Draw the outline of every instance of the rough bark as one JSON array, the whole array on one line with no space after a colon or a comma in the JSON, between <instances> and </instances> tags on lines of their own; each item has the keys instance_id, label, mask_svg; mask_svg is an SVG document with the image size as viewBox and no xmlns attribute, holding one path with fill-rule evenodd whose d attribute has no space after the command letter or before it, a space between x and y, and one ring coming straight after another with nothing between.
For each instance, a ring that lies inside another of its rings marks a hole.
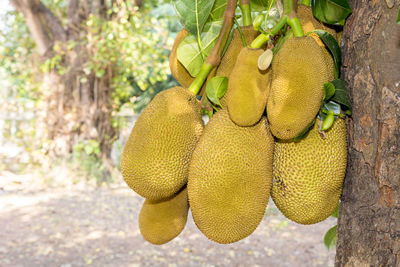
<instances>
[{"instance_id":1,"label":"rough bark","mask_svg":"<svg viewBox=\"0 0 400 267\"><path fill-rule=\"evenodd\" d=\"M353 13L346 24L342 41L343 61L342 71L344 78L349 84L353 107L352 119L348 121L349 139L349 159L346 179L344 185L339 220L336 266L400 266L400 26L395 24L400 0L370 0L352 0Z\"/></svg>"},{"instance_id":2,"label":"rough bark","mask_svg":"<svg viewBox=\"0 0 400 267\"><path fill-rule=\"evenodd\" d=\"M107 10L104 0L87 1L75 0L67 1L67 8L68 24L63 26L58 18L38 0L10 0L13 6L24 15L28 27L42 57L40 64L55 55L53 48L56 43L65 52L60 63L62 67L67 69L66 73L60 75L57 69L45 74L43 78L45 88L44 92L47 102L47 107L45 120L49 139L53 142L47 147L48 153L57 156L66 156L71 153L74 145L79 142L90 139L97 140L100 144L102 154L98 156L107 161L110 156L111 146L115 133L111 121L112 108L111 103L111 68L105 69L105 75L99 78L93 72L85 75L84 70L85 65L93 51L91 47L82 43L82 36L87 36L86 29L81 26L91 13L106 19ZM67 50L66 45L73 40L76 44L72 50ZM86 77L86 82L82 81L81 77Z\"/></svg>"}]
</instances>

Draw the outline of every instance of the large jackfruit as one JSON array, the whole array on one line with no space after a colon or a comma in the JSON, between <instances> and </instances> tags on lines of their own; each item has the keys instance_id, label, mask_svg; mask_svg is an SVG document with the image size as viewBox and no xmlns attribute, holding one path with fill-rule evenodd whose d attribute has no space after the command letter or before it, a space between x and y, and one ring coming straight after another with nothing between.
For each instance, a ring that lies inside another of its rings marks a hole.
<instances>
[{"instance_id":1,"label":"large jackfruit","mask_svg":"<svg viewBox=\"0 0 400 267\"><path fill-rule=\"evenodd\" d=\"M342 186L345 174L347 157L346 127L344 120L338 119L326 133L326 138L322 139L318 131L318 120L306 138L298 142L290 142L280 141L275 143L275 148L273 166L273 184L271 192L272 199L281 212L289 219L301 224L313 224L324 220L331 215L336 208L342 191Z\"/></svg>"},{"instance_id":2,"label":"large jackfruit","mask_svg":"<svg viewBox=\"0 0 400 267\"><path fill-rule=\"evenodd\" d=\"M178 33L173 45L170 55L169 59L169 63L170 69L172 74L182 87L188 88L191 85L195 78L191 76L189 72L186 69L179 61L177 57L177 51L178 47L182 41L189 33L189 31L184 28Z\"/></svg>"},{"instance_id":3,"label":"large jackfruit","mask_svg":"<svg viewBox=\"0 0 400 267\"><path fill-rule=\"evenodd\" d=\"M258 59L264 51L261 49L253 49L245 47L241 51L237 59L236 64L229 78L227 94L227 105L230 117L238 126L252 126L260 120L265 108L268 95L269 95L271 74L271 67L264 71L259 70L258 65Z\"/></svg>"},{"instance_id":4,"label":"large jackfruit","mask_svg":"<svg viewBox=\"0 0 400 267\"><path fill-rule=\"evenodd\" d=\"M229 77L235 65L238 56L240 52L244 46L239 29L235 29L233 35L233 36L228 48L225 53L222 59L220 64L217 69L216 76L220 76ZM244 38L247 45L250 45L253 40L259 35L258 31L254 30L253 26L240 27Z\"/></svg>"},{"instance_id":5,"label":"large jackfruit","mask_svg":"<svg viewBox=\"0 0 400 267\"><path fill-rule=\"evenodd\" d=\"M158 93L150 103L144 110L136 122L133 128L129 139L124 148L121 161L121 171L124 179L131 188L140 195L150 200L157 200L170 197L180 189L187 183L188 168L190 159L195 146L201 135L204 125L200 113L201 105L194 95L189 91L181 87L175 87Z\"/></svg>"},{"instance_id":6,"label":"large jackfruit","mask_svg":"<svg viewBox=\"0 0 400 267\"><path fill-rule=\"evenodd\" d=\"M147 241L153 244L160 245L169 242L181 233L186 224L189 206L187 192L187 188L185 188L176 195L168 199L160 201L155 201L145 200L139 215L139 228L142 235Z\"/></svg>"},{"instance_id":7,"label":"large jackfruit","mask_svg":"<svg viewBox=\"0 0 400 267\"><path fill-rule=\"evenodd\" d=\"M267 113L271 131L273 135L280 139L291 139L299 135L314 119L321 106L324 95L324 84L334 79L333 60L325 49L317 44L313 37L296 37L288 39L277 53L272 64L272 79L271 88L267 104Z\"/></svg>"},{"instance_id":8,"label":"large jackfruit","mask_svg":"<svg viewBox=\"0 0 400 267\"><path fill-rule=\"evenodd\" d=\"M253 127L241 127L232 122L227 111L223 109L215 114L206 126L204 133L195 149L189 169L188 190L189 200L194 220L199 229L210 239L219 243L232 243L247 237L256 229L263 217L268 201L271 187L273 146L273 138L268 129L265 118Z\"/></svg>"}]
</instances>

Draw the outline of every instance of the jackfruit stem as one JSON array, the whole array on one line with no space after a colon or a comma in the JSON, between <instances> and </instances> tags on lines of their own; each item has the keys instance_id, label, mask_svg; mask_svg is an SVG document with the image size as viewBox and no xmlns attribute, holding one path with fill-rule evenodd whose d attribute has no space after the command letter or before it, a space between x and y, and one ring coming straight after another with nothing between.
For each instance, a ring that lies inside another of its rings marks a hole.
<instances>
[{"instance_id":1,"label":"jackfruit stem","mask_svg":"<svg viewBox=\"0 0 400 267\"><path fill-rule=\"evenodd\" d=\"M227 4L226 8L224 12L223 21L222 27L217 41L209 55L203 64L202 69L200 73L189 87L188 89L194 94L197 95L201 89L208 75L212 70L212 69L220 64L222 53L233 25L233 21L235 16L235 12L237 5L237 0L227 0Z\"/></svg>"},{"instance_id":2,"label":"jackfruit stem","mask_svg":"<svg viewBox=\"0 0 400 267\"><path fill-rule=\"evenodd\" d=\"M204 82L207 78L208 75L214 67L212 64L205 62L202 67L201 71L193 82L188 89L195 95L197 95L202 87Z\"/></svg>"},{"instance_id":3,"label":"jackfruit stem","mask_svg":"<svg viewBox=\"0 0 400 267\"><path fill-rule=\"evenodd\" d=\"M243 26L248 26L252 25L252 19L251 14L250 1L248 0L240 0L239 7L240 7L243 18Z\"/></svg>"},{"instance_id":4,"label":"jackfruit stem","mask_svg":"<svg viewBox=\"0 0 400 267\"><path fill-rule=\"evenodd\" d=\"M304 33L302 27L298 18L295 11L297 6L297 0L284 0L284 11L282 17L278 23L268 32L268 35L262 33L254 40L250 46L252 48L261 48L270 38L275 36L282 28L284 26L287 24L292 28L295 37L299 37L304 36Z\"/></svg>"},{"instance_id":5,"label":"jackfruit stem","mask_svg":"<svg viewBox=\"0 0 400 267\"><path fill-rule=\"evenodd\" d=\"M299 0L284 0L284 14L285 14L289 17L287 23L292 29L295 37L300 37L304 36L304 33L300 22L297 16L296 9L297 11L297 1Z\"/></svg>"},{"instance_id":6,"label":"jackfruit stem","mask_svg":"<svg viewBox=\"0 0 400 267\"><path fill-rule=\"evenodd\" d=\"M311 6L311 0L301 0L300 3L301 4L307 6Z\"/></svg>"},{"instance_id":7,"label":"jackfruit stem","mask_svg":"<svg viewBox=\"0 0 400 267\"><path fill-rule=\"evenodd\" d=\"M296 17L292 18L290 18L287 23L292 29L295 37L302 37L304 36L304 32L300 23L299 19Z\"/></svg>"},{"instance_id":8,"label":"jackfruit stem","mask_svg":"<svg viewBox=\"0 0 400 267\"><path fill-rule=\"evenodd\" d=\"M281 19L268 33L268 35L267 35L263 33L258 36L252 43L250 46L250 48L254 48L255 49L260 48L271 38L269 37L273 37L286 25L288 18L288 16L284 15Z\"/></svg>"}]
</instances>

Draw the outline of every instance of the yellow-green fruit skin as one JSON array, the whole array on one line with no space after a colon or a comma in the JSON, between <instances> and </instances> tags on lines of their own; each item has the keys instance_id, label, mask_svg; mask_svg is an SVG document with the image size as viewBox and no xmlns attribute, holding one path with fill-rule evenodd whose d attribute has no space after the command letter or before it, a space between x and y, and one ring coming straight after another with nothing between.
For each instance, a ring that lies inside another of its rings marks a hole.
<instances>
[{"instance_id":1,"label":"yellow-green fruit skin","mask_svg":"<svg viewBox=\"0 0 400 267\"><path fill-rule=\"evenodd\" d=\"M240 126L251 126L258 122L261 118L265 108L270 89L271 71L271 67L264 71L258 70L258 59L264 51L261 49L253 49L245 47L241 51L237 59L236 64L229 78L228 89L226 94L227 100L227 105L230 117L233 122Z\"/></svg>"},{"instance_id":2,"label":"yellow-green fruit skin","mask_svg":"<svg viewBox=\"0 0 400 267\"><path fill-rule=\"evenodd\" d=\"M268 202L272 180L272 174L273 138L268 129L265 117L253 127L241 127L232 122L227 111L223 108L213 116L207 125L193 155L189 170L188 189L189 201L194 221L198 227L206 237L216 242L224 244L238 241L248 236L256 229L263 217Z\"/></svg>"},{"instance_id":3,"label":"yellow-green fruit skin","mask_svg":"<svg viewBox=\"0 0 400 267\"><path fill-rule=\"evenodd\" d=\"M275 57L272 64L272 80L270 92L267 103L267 113L271 131L273 135L280 139L291 139L299 135L315 118L320 108L324 94L323 85L333 79L334 72L332 60L323 47L319 46L313 37L295 37L287 40L278 52Z\"/></svg>"},{"instance_id":4,"label":"yellow-green fruit skin","mask_svg":"<svg viewBox=\"0 0 400 267\"><path fill-rule=\"evenodd\" d=\"M177 36L175 40L170 54L169 61L170 69L172 74L182 87L188 88L194 80L194 76L193 78L186 69L179 61L177 57L177 51L178 47L182 41L189 33L189 31L185 29L182 29L177 35Z\"/></svg>"},{"instance_id":5,"label":"yellow-green fruit skin","mask_svg":"<svg viewBox=\"0 0 400 267\"><path fill-rule=\"evenodd\" d=\"M122 153L121 164L121 169L122 175L126 183L137 193L147 199L152 200L157 200L166 198L171 196L180 190L187 182L189 162L195 147L202 133L204 126L200 112L201 106L199 102L191 92L181 87L175 87L158 93L155 97L144 110L136 122Z\"/></svg>"},{"instance_id":6,"label":"yellow-green fruit skin","mask_svg":"<svg viewBox=\"0 0 400 267\"><path fill-rule=\"evenodd\" d=\"M217 69L216 76L220 76L229 77L235 65L238 56L243 47L245 47L239 31L238 29L235 29L233 35L233 36L228 48L225 53L222 59L220 64ZM240 27L247 45L250 45L253 40L258 36L259 32L254 30L253 26L247 26L243 27Z\"/></svg>"},{"instance_id":7,"label":"yellow-green fruit skin","mask_svg":"<svg viewBox=\"0 0 400 267\"><path fill-rule=\"evenodd\" d=\"M322 139L318 131L318 119L315 125L306 138L298 142L291 142L279 141L275 143L275 148L273 164L273 183L271 193L272 198L275 204L284 215L291 220L301 224L313 224L324 220L330 216L336 208L342 191L343 180L344 180L347 161L347 150L346 127L344 120L338 119L326 133L326 138Z\"/></svg>"},{"instance_id":8,"label":"yellow-green fruit skin","mask_svg":"<svg viewBox=\"0 0 400 267\"><path fill-rule=\"evenodd\" d=\"M308 6L302 5L298 5L297 11L297 15L299 19L304 32L305 33L311 32L312 31L316 29L319 29L324 30L328 32L335 38L337 38L337 35L335 30L331 28L330 28L317 20L314 16L312 12L312 8ZM323 47L324 45L322 41L320 41L322 45Z\"/></svg>"},{"instance_id":9,"label":"yellow-green fruit skin","mask_svg":"<svg viewBox=\"0 0 400 267\"><path fill-rule=\"evenodd\" d=\"M161 201L155 201L145 200L139 215L139 228L144 239L153 244L158 245L164 244L172 240L180 234L186 225L189 206L187 192L187 188L185 188L176 195L168 199Z\"/></svg>"},{"instance_id":10,"label":"yellow-green fruit skin","mask_svg":"<svg viewBox=\"0 0 400 267\"><path fill-rule=\"evenodd\" d=\"M216 71L216 76L221 76L231 78L231 73L236 63L238 56L241 51L245 46L242 39L241 35L238 29L235 29L233 35L232 39L226 52L221 60L221 62ZM259 35L258 31L254 30L253 26L246 26L244 27L240 27L247 45L250 45L253 40ZM220 99L222 107L227 107L227 93Z\"/></svg>"}]
</instances>

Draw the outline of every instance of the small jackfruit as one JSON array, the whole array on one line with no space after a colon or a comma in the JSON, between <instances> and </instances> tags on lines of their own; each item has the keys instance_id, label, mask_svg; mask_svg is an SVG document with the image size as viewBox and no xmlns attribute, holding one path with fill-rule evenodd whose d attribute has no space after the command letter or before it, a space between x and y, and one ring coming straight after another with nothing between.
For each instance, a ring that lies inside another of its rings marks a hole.
<instances>
[{"instance_id":1,"label":"small jackfruit","mask_svg":"<svg viewBox=\"0 0 400 267\"><path fill-rule=\"evenodd\" d=\"M189 201L195 223L205 236L214 241L222 244L235 242L248 236L256 229L263 217L268 201L271 187L272 177L273 138L268 129L265 117L253 127L241 127L232 122L227 111L223 108L213 116L205 128L204 133L194 151L189 170L188 189Z\"/></svg>"},{"instance_id":2,"label":"small jackfruit","mask_svg":"<svg viewBox=\"0 0 400 267\"><path fill-rule=\"evenodd\" d=\"M144 239L153 244L159 245L167 243L179 235L186 225L189 206L187 193L187 189L186 187L180 191L180 192L166 200L156 201L145 200L139 215L139 228Z\"/></svg>"},{"instance_id":3,"label":"small jackfruit","mask_svg":"<svg viewBox=\"0 0 400 267\"><path fill-rule=\"evenodd\" d=\"M217 69L216 76L220 76L229 77L235 65L238 56L243 47L245 47L239 31L239 29L235 29L233 35L233 36L228 48L225 53L222 59L220 64ZM250 45L253 40L259 35L258 31L254 30L253 26L240 27L244 38L247 45Z\"/></svg>"},{"instance_id":4,"label":"small jackfruit","mask_svg":"<svg viewBox=\"0 0 400 267\"><path fill-rule=\"evenodd\" d=\"M184 28L178 33L173 45L170 55L169 59L169 63L170 69L172 74L182 87L188 88L191 85L195 78L191 76L189 72L186 69L179 61L177 57L177 51L178 47L182 41L189 33L189 31Z\"/></svg>"},{"instance_id":5,"label":"small jackfruit","mask_svg":"<svg viewBox=\"0 0 400 267\"><path fill-rule=\"evenodd\" d=\"M322 139L318 130L318 120L306 138L298 142L293 142L279 141L275 143L275 148L273 164L273 183L271 193L272 199L281 212L289 219L301 224L313 224L324 220L331 215L336 208L342 191L342 186L345 175L347 155L346 126L344 120L338 119L326 133L326 138Z\"/></svg>"},{"instance_id":6,"label":"small jackfruit","mask_svg":"<svg viewBox=\"0 0 400 267\"><path fill-rule=\"evenodd\" d=\"M270 92L267 104L267 113L271 131L273 135L280 139L291 139L299 135L315 118L321 106L324 95L324 84L332 80L334 76L334 72L332 59L326 49L318 45L314 38L309 37L297 37L288 39L277 53L272 64L272 80Z\"/></svg>"},{"instance_id":7,"label":"small jackfruit","mask_svg":"<svg viewBox=\"0 0 400 267\"><path fill-rule=\"evenodd\" d=\"M191 92L181 87L175 87L158 93L150 103L144 110L136 122L133 128L128 141L125 146L122 154L121 163L121 169L122 175L127 184L137 193L147 199L152 200L157 200L167 198L179 191L187 182L188 168L190 159L195 146L201 135L204 126L200 112L201 106L199 102Z\"/></svg>"},{"instance_id":8,"label":"small jackfruit","mask_svg":"<svg viewBox=\"0 0 400 267\"><path fill-rule=\"evenodd\" d=\"M240 126L252 126L260 120L265 108L270 89L271 67L264 71L259 70L258 65L258 59L264 51L261 49L253 49L246 47L241 50L241 51L237 58L235 67L234 67L230 76L226 95L227 99L227 106L231 120Z\"/></svg>"}]
</instances>

